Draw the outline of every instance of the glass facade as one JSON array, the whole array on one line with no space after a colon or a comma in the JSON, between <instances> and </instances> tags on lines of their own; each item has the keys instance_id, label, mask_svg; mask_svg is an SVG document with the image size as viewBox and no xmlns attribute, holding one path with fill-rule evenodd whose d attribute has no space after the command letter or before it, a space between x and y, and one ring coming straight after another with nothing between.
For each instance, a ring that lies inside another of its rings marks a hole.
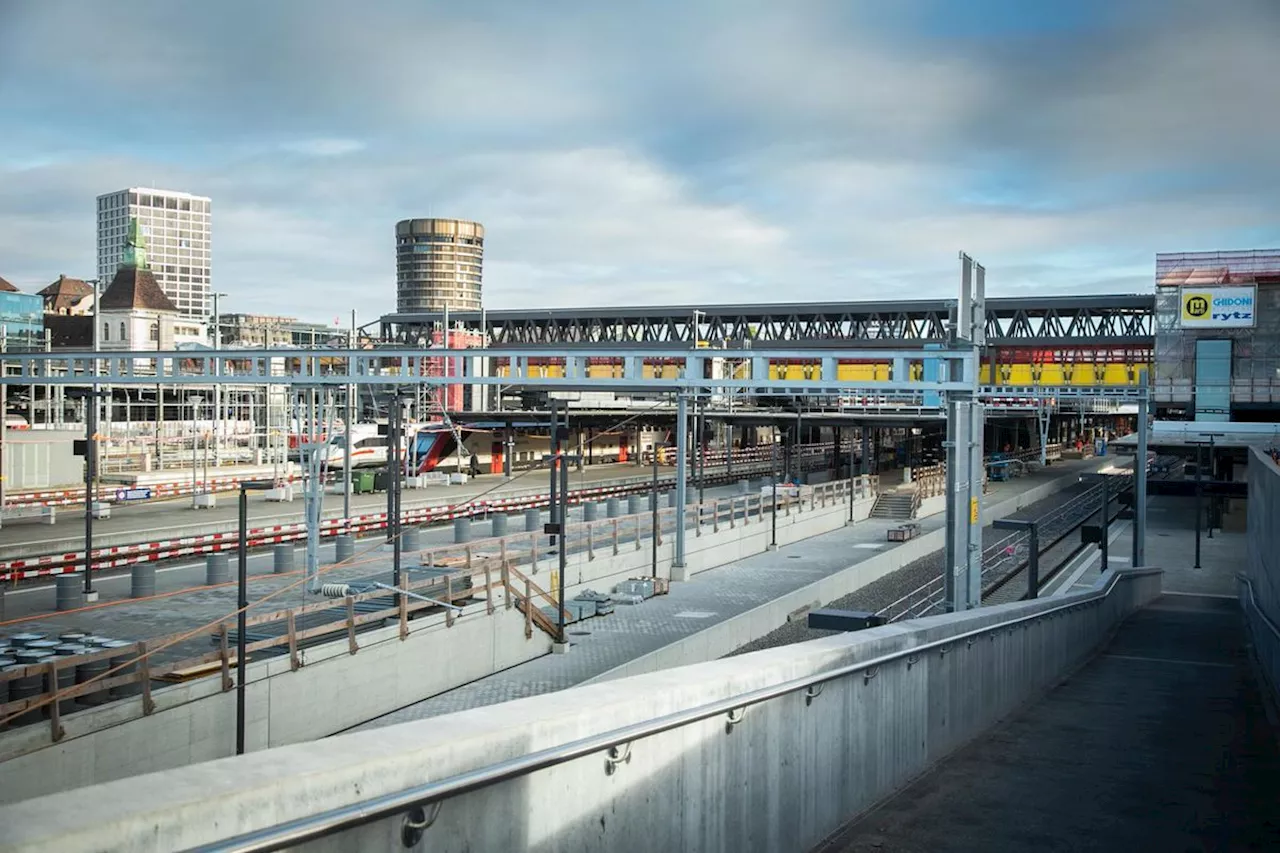
<instances>
[{"instance_id":1,"label":"glass facade","mask_svg":"<svg viewBox=\"0 0 1280 853\"><path fill-rule=\"evenodd\" d=\"M109 282L119 265L130 218L136 218L146 235L152 271L161 287L184 316L203 320L209 315L211 304L211 200L186 193L140 188L132 188L101 196L97 200L98 242L98 278Z\"/></svg>"},{"instance_id":2,"label":"glass facade","mask_svg":"<svg viewBox=\"0 0 1280 853\"><path fill-rule=\"evenodd\" d=\"M1157 407L1178 409L1189 418L1200 410L1217 412L1226 397L1234 420L1245 412L1280 409L1280 250L1253 251L1164 254L1157 256L1155 308L1156 337L1153 391ZM1195 293L1211 294L1220 287L1254 287L1254 326L1246 328L1183 328L1183 298ZM1204 342L1224 342L1207 346Z\"/></svg>"}]
</instances>

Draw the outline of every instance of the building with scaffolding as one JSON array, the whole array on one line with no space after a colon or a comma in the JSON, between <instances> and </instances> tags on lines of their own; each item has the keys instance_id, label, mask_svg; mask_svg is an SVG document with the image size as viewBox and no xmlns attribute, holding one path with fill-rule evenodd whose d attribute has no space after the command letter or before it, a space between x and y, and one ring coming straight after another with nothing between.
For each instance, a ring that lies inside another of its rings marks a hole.
<instances>
[{"instance_id":1,"label":"building with scaffolding","mask_svg":"<svg viewBox=\"0 0 1280 853\"><path fill-rule=\"evenodd\" d=\"M1156 263L1155 346L1153 397L1159 417L1203 421L1280 421L1280 249L1158 254Z\"/></svg>"}]
</instances>

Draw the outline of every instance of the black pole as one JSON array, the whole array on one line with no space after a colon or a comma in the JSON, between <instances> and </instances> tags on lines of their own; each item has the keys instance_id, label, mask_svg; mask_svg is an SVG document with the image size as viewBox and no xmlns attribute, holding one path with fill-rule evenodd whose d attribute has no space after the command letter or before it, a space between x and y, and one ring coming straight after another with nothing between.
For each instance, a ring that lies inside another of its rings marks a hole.
<instances>
[{"instance_id":1,"label":"black pole","mask_svg":"<svg viewBox=\"0 0 1280 853\"><path fill-rule=\"evenodd\" d=\"M400 589L402 582L399 487L400 411L400 400L398 395L393 395L388 410L388 517L387 528L392 547L393 559L393 586Z\"/></svg>"},{"instance_id":2,"label":"black pole","mask_svg":"<svg viewBox=\"0 0 1280 853\"><path fill-rule=\"evenodd\" d=\"M1217 499L1215 495L1210 495L1208 509L1206 516L1207 538L1213 539L1213 530L1216 519L1215 515L1217 503ZM1209 439L1209 476L1210 482L1216 478L1215 472L1214 436L1210 434Z\"/></svg>"},{"instance_id":3,"label":"black pole","mask_svg":"<svg viewBox=\"0 0 1280 853\"><path fill-rule=\"evenodd\" d=\"M773 444L772 469L773 469L772 484L771 536L771 547L776 549L777 545L776 532L777 510L778 461L778 446L777 437L775 434L775 440Z\"/></svg>"},{"instance_id":4,"label":"black pole","mask_svg":"<svg viewBox=\"0 0 1280 853\"><path fill-rule=\"evenodd\" d=\"M1109 567L1108 536L1109 524L1109 508L1110 496L1107 476L1103 476L1101 481L1102 493L1101 520L1101 540L1100 544L1101 554L1101 571L1106 572Z\"/></svg>"},{"instance_id":5,"label":"black pole","mask_svg":"<svg viewBox=\"0 0 1280 853\"><path fill-rule=\"evenodd\" d=\"M567 558L568 488L568 468L562 453L559 464L560 483L559 494L560 505L559 510L560 535L558 552L559 578L559 641L562 645L567 644L567 638L565 621L566 575ZM568 421L567 405L563 417L564 427L567 435Z\"/></svg>"},{"instance_id":6,"label":"black pole","mask_svg":"<svg viewBox=\"0 0 1280 853\"><path fill-rule=\"evenodd\" d=\"M705 441L706 422L705 401L700 401L698 405L698 416L695 422L697 430L697 440L696 444L698 455L697 469L698 473L698 501L700 505L704 500L706 442Z\"/></svg>"},{"instance_id":7,"label":"black pole","mask_svg":"<svg viewBox=\"0 0 1280 853\"><path fill-rule=\"evenodd\" d=\"M1039 553L1037 525L1033 522L1029 526L1028 588L1027 599L1034 599L1038 597L1039 579Z\"/></svg>"},{"instance_id":8,"label":"black pole","mask_svg":"<svg viewBox=\"0 0 1280 853\"><path fill-rule=\"evenodd\" d=\"M651 543L651 569L653 578L658 578L658 532L659 526L658 503L658 489L659 473L656 440L652 446L652 491L650 500L651 506L651 524L652 528ZM640 536L640 526L638 521L636 535Z\"/></svg>"},{"instance_id":9,"label":"black pole","mask_svg":"<svg viewBox=\"0 0 1280 853\"><path fill-rule=\"evenodd\" d=\"M236 754L240 755L245 753L246 677L246 665L247 661L246 644L248 595L247 586L247 537L248 509L247 492L243 484L239 491L238 580L237 653L236 739Z\"/></svg>"},{"instance_id":10,"label":"black pole","mask_svg":"<svg viewBox=\"0 0 1280 853\"><path fill-rule=\"evenodd\" d=\"M855 468L854 463L854 455L853 451L854 443L850 434L850 444L848 462L848 489L849 509L848 521L851 525L854 521ZM837 427L837 453L839 444L839 433Z\"/></svg>"},{"instance_id":11,"label":"black pole","mask_svg":"<svg viewBox=\"0 0 1280 853\"><path fill-rule=\"evenodd\" d=\"M83 591L87 596L93 592L92 579L93 524L94 485L96 478L97 449L96 444L97 414L98 396L95 391L85 397L86 405L85 487L85 567Z\"/></svg>"},{"instance_id":12,"label":"black pole","mask_svg":"<svg viewBox=\"0 0 1280 853\"><path fill-rule=\"evenodd\" d=\"M1203 456L1203 445L1197 444L1196 486L1195 531L1195 556L1194 569L1201 569L1201 522L1203 491L1202 486Z\"/></svg>"},{"instance_id":13,"label":"black pole","mask_svg":"<svg viewBox=\"0 0 1280 853\"><path fill-rule=\"evenodd\" d=\"M557 468L559 456L558 413L558 402L554 398L549 401L550 409L550 449L551 453L549 503L549 519L552 524L556 524L559 509ZM550 545L555 546L558 540L553 534L550 540Z\"/></svg>"}]
</instances>

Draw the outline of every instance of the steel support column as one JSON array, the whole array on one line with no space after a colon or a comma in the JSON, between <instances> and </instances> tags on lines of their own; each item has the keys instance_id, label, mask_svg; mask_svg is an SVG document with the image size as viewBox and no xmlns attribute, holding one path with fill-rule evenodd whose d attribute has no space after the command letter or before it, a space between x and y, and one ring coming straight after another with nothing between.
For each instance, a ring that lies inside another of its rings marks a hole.
<instances>
[{"instance_id":1,"label":"steel support column","mask_svg":"<svg viewBox=\"0 0 1280 853\"><path fill-rule=\"evenodd\" d=\"M676 454L677 462L676 481L675 548L673 568L685 568L685 537L684 514L686 502L688 470L688 422L687 401L685 395L681 394L677 399L677 416L676 433L677 443Z\"/></svg>"},{"instance_id":2,"label":"steel support column","mask_svg":"<svg viewBox=\"0 0 1280 853\"><path fill-rule=\"evenodd\" d=\"M1148 449L1148 402L1146 398L1141 398L1138 403L1138 443L1135 463L1134 510L1134 524L1132 558L1131 567L1145 566L1145 551L1147 512L1147 487L1146 464Z\"/></svg>"}]
</instances>

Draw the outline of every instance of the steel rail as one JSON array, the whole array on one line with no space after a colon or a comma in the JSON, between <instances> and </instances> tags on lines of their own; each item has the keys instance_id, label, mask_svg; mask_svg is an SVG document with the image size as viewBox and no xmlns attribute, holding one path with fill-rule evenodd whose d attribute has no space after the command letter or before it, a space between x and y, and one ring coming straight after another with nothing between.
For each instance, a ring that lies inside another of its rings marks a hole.
<instances>
[{"instance_id":1,"label":"steel rail","mask_svg":"<svg viewBox=\"0 0 1280 853\"><path fill-rule=\"evenodd\" d=\"M471 792L596 753L746 708L858 673L864 673L890 663L940 649L1067 611L1095 605L1107 599L1122 577L1138 577L1162 572L1158 569L1130 569L1112 574L1101 588L1044 609L820 673L805 676L583 738L431 782L243 834L225 840L188 849L193 853L254 853L277 850L353 828L421 806Z\"/></svg>"}]
</instances>

